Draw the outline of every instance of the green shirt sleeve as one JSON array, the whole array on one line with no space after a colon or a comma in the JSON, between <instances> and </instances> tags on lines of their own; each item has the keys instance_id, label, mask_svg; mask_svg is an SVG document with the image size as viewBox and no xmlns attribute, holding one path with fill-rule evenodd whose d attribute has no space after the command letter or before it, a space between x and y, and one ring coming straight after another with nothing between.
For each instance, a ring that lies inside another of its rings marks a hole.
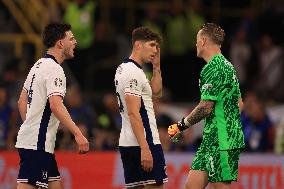
<instances>
[{"instance_id":1,"label":"green shirt sleeve","mask_svg":"<svg viewBox=\"0 0 284 189\"><path fill-rule=\"evenodd\" d=\"M220 94L223 87L223 83L222 78L221 71L211 67L209 66L202 71L202 72L200 84L201 98L203 100L218 100L219 94Z\"/></svg>"}]
</instances>

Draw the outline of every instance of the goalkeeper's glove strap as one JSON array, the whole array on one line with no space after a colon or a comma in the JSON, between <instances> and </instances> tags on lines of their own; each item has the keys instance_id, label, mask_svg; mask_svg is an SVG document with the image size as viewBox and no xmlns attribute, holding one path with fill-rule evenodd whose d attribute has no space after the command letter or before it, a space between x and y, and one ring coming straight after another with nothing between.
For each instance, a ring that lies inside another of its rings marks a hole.
<instances>
[{"instance_id":1,"label":"goalkeeper's glove strap","mask_svg":"<svg viewBox=\"0 0 284 189\"><path fill-rule=\"evenodd\" d=\"M188 128L185 124L184 119L185 119L183 116L182 120L177 123L177 126L178 128L181 132Z\"/></svg>"}]
</instances>

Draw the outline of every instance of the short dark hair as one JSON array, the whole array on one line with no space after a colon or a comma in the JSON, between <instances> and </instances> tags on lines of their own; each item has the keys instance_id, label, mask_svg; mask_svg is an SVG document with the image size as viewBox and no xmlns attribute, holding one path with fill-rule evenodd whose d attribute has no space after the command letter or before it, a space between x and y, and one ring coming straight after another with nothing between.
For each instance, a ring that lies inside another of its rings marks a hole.
<instances>
[{"instance_id":1,"label":"short dark hair","mask_svg":"<svg viewBox=\"0 0 284 189\"><path fill-rule=\"evenodd\" d=\"M202 34L206 34L214 43L218 45L222 45L223 42L225 37L225 33L223 29L218 25L214 23L206 23L201 27L202 33Z\"/></svg>"},{"instance_id":2,"label":"short dark hair","mask_svg":"<svg viewBox=\"0 0 284 189\"><path fill-rule=\"evenodd\" d=\"M53 47L54 47L57 41L63 39L65 36L65 32L69 31L71 30L71 26L70 24L62 23L51 23L53 24L48 24L44 29L42 36L44 45L48 48Z\"/></svg>"},{"instance_id":3,"label":"short dark hair","mask_svg":"<svg viewBox=\"0 0 284 189\"><path fill-rule=\"evenodd\" d=\"M134 42L139 40L146 41L150 41L155 40L160 44L162 42L162 38L160 34L157 33L146 27L137 27L139 28L135 28L132 33L132 44L136 43Z\"/></svg>"}]
</instances>

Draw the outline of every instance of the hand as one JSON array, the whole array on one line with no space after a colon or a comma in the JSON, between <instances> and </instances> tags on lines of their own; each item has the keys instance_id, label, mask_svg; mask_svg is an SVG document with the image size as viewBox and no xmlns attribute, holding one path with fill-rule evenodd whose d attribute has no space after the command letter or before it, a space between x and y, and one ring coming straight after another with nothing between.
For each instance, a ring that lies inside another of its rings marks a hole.
<instances>
[{"instance_id":1,"label":"hand","mask_svg":"<svg viewBox=\"0 0 284 189\"><path fill-rule=\"evenodd\" d=\"M181 137L182 133L182 131L180 131L178 127L178 123L174 124L173 124L168 127L168 134L170 138L171 141L174 142L178 142Z\"/></svg>"},{"instance_id":2,"label":"hand","mask_svg":"<svg viewBox=\"0 0 284 189\"><path fill-rule=\"evenodd\" d=\"M178 142L182 135L182 132L186 129L190 127L185 124L185 118L182 118L178 123L170 125L168 128L168 132L170 139L174 142Z\"/></svg>"},{"instance_id":3,"label":"hand","mask_svg":"<svg viewBox=\"0 0 284 189\"><path fill-rule=\"evenodd\" d=\"M141 164L142 168L144 171L149 172L152 170L153 166L153 158L151 152L149 148L141 148Z\"/></svg>"},{"instance_id":4,"label":"hand","mask_svg":"<svg viewBox=\"0 0 284 189\"><path fill-rule=\"evenodd\" d=\"M160 69L160 47L157 47L157 53L154 58L152 62L153 68L154 69Z\"/></svg>"},{"instance_id":5,"label":"hand","mask_svg":"<svg viewBox=\"0 0 284 189\"><path fill-rule=\"evenodd\" d=\"M88 152L89 150L89 143L87 139L81 134L77 136L75 136L75 139L77 143L79 148L79 152L80 154L84 154Z\"/></svg>"}]
</instances>

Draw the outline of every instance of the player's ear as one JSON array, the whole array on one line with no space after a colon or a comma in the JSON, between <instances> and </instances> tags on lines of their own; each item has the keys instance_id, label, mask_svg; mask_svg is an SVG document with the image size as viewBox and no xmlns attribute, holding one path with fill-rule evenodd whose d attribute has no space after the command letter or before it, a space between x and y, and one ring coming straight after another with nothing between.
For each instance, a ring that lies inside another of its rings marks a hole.
<instances>
[{"instance_id":1,"label":"player's ear","mask_svg":"<svg viewBox=\"0 0 284 189\"><path fill-rule=\"evenodd\" d=\"M207 39L204 35L202 38L202 46L205 46L206 41L207 43Z\"/></svg>"},{"instance_id":2,"label":"player's ear","mask_svg":"<svg viewBox=\"0 0 284 189\"><path fill-rule=\"evenodd\" d=\"M59 48L62 49L63 48L63 44L62 40L58 40L56 43Z\"/></svg>"},{"instance_id":3,"label":"player's ear","mask_svg":"<svg viewBox=\"0 0 284 189\"><path fill-rule=\"evenodd\" d=\"M134 46L136 49L140 49L141 47L141 41L135 41Z\"/></svg>"}]
</instances>

